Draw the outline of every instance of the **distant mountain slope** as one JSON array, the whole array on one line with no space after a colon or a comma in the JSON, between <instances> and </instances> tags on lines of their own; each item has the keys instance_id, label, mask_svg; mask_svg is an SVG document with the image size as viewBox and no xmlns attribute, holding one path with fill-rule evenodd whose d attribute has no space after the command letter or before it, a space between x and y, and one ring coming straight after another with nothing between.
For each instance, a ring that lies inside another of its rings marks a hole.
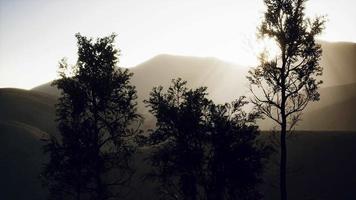
<instances>
[{"instance_id":1,"label":"distant mountain slope","mask_svg":"<svg viewBox=\"0 0 356 200\"><path fill-rule=\"evenodd\" d=\"M57 97L53 96L40 92L9 88L2 88L0 91L0 121L11 121L24 124L35 127L40 130L47 133L56 133L55 124L55 113L54 106Z\"/></svg>"},{"instance_id":2,"label":"distant mountain slope","mask_svg":"<svg viewBox=\"0 0 356 200\"><path fill-rule=\"evenodd\" d=\"M54 105L56 101L56 97L43 93L39 92L8 88L2 88L0 91L0 170L1 174L0 185L0 199L24 199L33 200L44 199L46 194L41 185L39 174L45 159L42 149L43 142L40 139L47 135L56 133Z\"/></svg>"},{"instance_id":3,"label":"distant mountain slope","mask_svg":"<svg viewBox=\"0 0 356 200\"><path fill-rule=\"evenodd\" d=\"M351 84L341 85L331 87L321 88L319 92L320 92L320 101L314 102L310 102L303 112L302 119L303 120L298 123L297 130L334 131L338 130L347 131L356 131L356 83ZM263 130L267 130L271 129L275 125L270 119L265 119L259 122L260 128Z\"/></svg>"},{"instance_id":4,"label":"distant mountain slope","mask_svg":"<svg viewBox=\"0 0 356 200\"><path fill-rule=\"evenodd\" d=\"M44 193L37 178L45 158L41 150L42 143L38 140L41 135L56 132L55 123L54 105L58 94L57 90L46 84L29 91L16 89L0 89L0 178L0 199L44 199ZM323 132L299 134L297 139L289 141L289 160L294 168L300 169L296 174L292 174L289 179L291 199L353 199L356 195L352 189L356 183L354 178L356 164L352 154L355 150L356 135L352 133L345 133ZM190 87L207 86L211 98L218 102L223 102L232 100L240 95L245 94L247 81L245 77L247 69L212 58L200 58L181 56L159 55L130 70L135 74L131 82L137 87L140 103L140 111L144 113L142 102L147 96L152 87L159 85L168 86L172 78L181 77L188 81ZM307 109L300 129L323 130L356 130L355 123L355 99L356 80L353 73L354 65L352 59L343 54L339 56L352 61L337 65L341 70L339 74L326 68L336 66L325 64L325 86L320 90L321 96L321 101L310 105ZM157 199L146 195L147 193L154 194L151 181L142 185L141 180L134 180L135 193L133 199ZM265 191L267 195L266 199L276 199L279 191L274 191L272 187L267 186ZM140 170L147 170L148 166L138 159L136 164ZM339 55L333 49L335 44L331 42L330 51L324 55ZM147 115L148 122L152 124L152 117ZM276 176L268 174L267 181ZM344 44L339 44L342 46L334 48L343 48ZM345 49L352 49L352 45Z\"/></svg>"},{"instance_id":5,"label":"distant mountain slope","mask_svg":"<svg viewBox=\"0 0 356 200\"><path fill-rule=\"evenodd\" d=\"M354 82L354 83L342 85L332 86L328 87L324 87L319 90L321 100L313 103L310 103L310 108L307 109L311 111L322 108L326 106L329 106L333 104L342 102L346 100L352 99L356 99L356 82Z\"/></svg>"},{"instance_id":6,"label":"distant mountain slope","mask_svg":"<svg viewBox=\"0 0 356 200\"><path fill-rule=\"evenodd\" d=\"M215 58L206 58L182 56L164 55L159 55L131 69L134 74L132 82L137 88L139 95L146 98L153 87L161 85L167 88L170 84L171 80L180 77L184 80L187 80L190 87L194 88L202 86L206 86L210 95L215 101L222 102L230 101L239 95L245 94L247 90L247 81L245 77L247 73L248 69L244 67L224 62Z\"/></svg>"},{"instance_id":7,"label":"distant mountain slope","mask_svg":"<svg viewBox=\"0 0 356 200\"><path fill-rule=\"evenodd\" d=\"M140 100L146 99L153 87L161 85L167 88L170 84L172 79L181 78L188 81L189 86L194 88L202 86L208 87L210 97L219 102L223 102L230 101L241 95L246 94L247 90L247 81L246 77L249 68L225 62L215 58L205 57L178 56L176 55L160 54L130 69L134 74L131 82L136 86ZM58 90L50 85L50 82L31 89L33 91L37 91L53 95L57 95L59 94Z\"/></svg>"},{"instance_id":8,"label":"distant mountain slope","mask_svg":"<svg viewBox=\"0 0 356 200\"><path fill-rule=\"evenodd\" d=\"M337 130L352 131L356 130L356 98L353 98L327 106L321 108L313 111L307 112L303 115L303 119L299 128L305 130Z\"/></svg>"},{"instance_id":9,"label":"distant mountain slope","mask_svg":"<svg viewBox=\"0 0 356 200\"><path fill-rule=\"evenodd\" d=\"M141 82L150 83L147 87L159 84L168 85L171 78L181 77L194 84L201 85L212 86L211 93L215 88L216 83L225 82L232 84L244 85L247 82L245 77L247 73L248 69L245 67L227 63L214 58L204 58L184 56L176 56L164 54L155 57L137 66L129 69L135 73L134 79ZM321 59L320 64L324 69L322 78L324 83L321 87L326 87L349 84L356 82L356 43L346 42L330 42L320 41L323 52ZM31 89L54 95L58 95L58 91L55 90L47 83ZM238 94L243 93L243 91L237 91Z\"/></svg>"},{"instance_id":10,"label":"distant mountain slope","mask_svg":"<svg viewBox=\"0 0 356 200\"><path fill-rule=\"evenodd\" d=\"M145 62L129 70L134 73L131 81L134 86L135 84L138 94L138 101L139 111L145 116L147 124L150 124L152 116L147 113L147 109L143 103L143 99L147 99L152 88L160 85L166 88L171 84L171 80L179 77L188 81L189 87L195 88L207 85L210 98L217 102L222 103L234 100L239 96L247 93L247 80L245 77L249 68L247 68L224 62L215 58L194 57L184 56L178 56L162 54L154 57ZM49 94L59 94L58 90L48 83L34 88L31 91L37 91Z\"/></svg>"},{"instance_id":11,"label":"distant mountain slope","mask_svg":"<svg viewBox=\"0 0 356 200\"><path fill-rule=\"evenodd\" d=\"M43 133L38 128L25 125L20 123L0 121L0 199L36 200L45 199L46 192L42 187L39 177L43 164L46 158L42 152L42 143L39 138Z\"/></svg>"},{"instance_id":12,"label":"distant mountain slope","mask_svg":"<svg viewBox=\"0 0 356 200\"><path fill-rule=\"evenodd\" d=\"M59 96L60 92L54 87L51 86L51 83L46 83L35 87L30 90L32 91L36 91L44 93L50 95L55 96Z\"/></svg>"},{"instance_id":13,"label":"distant mountain slope","mask_svg":"<svg viewBox=\"0 0 356 200\"><path fill-rule=\"evenodd\" d=\"M324 82L323 87L327 87L331 86L349 84L356 82L356 43L344 42L329 42L321 41L322 48L323 52L320 64L324 69L323 74L323 78Z\"/></svg>"},{"instance_id":14,"label":"distant mountain slope","mask_svg":"<svg viewBox=\"0 0 356 200\"><path fill-rule=\"evenodd\" d=\"M130 69L134 74L132 82L137 88L139 98L138 100L140 112L144 114L146 119L146 123L152 123L152 116L147 114L147 110L142 103L143 100L148 98L149 93L154 86L161 85L165 87L169 87L171 79L180 77L188 81L190 87L207 86L210 97L216 102L221 103L231 101L242 95L248 95L247 91L248 85L246 77L248 68L224 62L214 58L207 58L183 56L176 56L163 54L155 57L135 67ZM352 107L348 108L343 105L345 115L340 115L337 119L332 115L326 115L321 108L328 107L336 109L341 105L335 105L356 97L356 55L356 43L337 43L321 42L323 53L321 64L324 69L323 79L325 83L320 90L321 96L321 101L309 104L305 112L305 118L299 127L300 129L325 130L349 130L350 127L355 127L351 124L350 119L345 119L341 117L352 116L351 120L356 118ZM44 84L32 90L39 91L51 94L58 94L57 90L48 84ZM339 120L348 124L342 124L334 123L334 126L328 126L322 121L330 121L333 120ZM312 129L309 125L314 119L320 121ZM267 129L271 128L270 122L263 124L262 128ZM347 104L347 106L352 106L352 104Z\"/></svg>"},{"instance_id":15,"label":"distant mountain slope","mask_svg":"<svg viewBox=\"0 0 356 200\"><path fill-rule=\"evenodd\" d=\"M130 69L134 74L132 80L132 84L135 85L138 93L138 104L139 112L145 117L145 128L152 128L153 124L153 116L147 112L148 110L143 103L143 100L147 99L152 88L160 85L167 89L170 85L172 79L176 79L179 77L187 81L189 87L194 88L206 86L210 97L216 102L222 103L234 100L239 96L245 94L247 90L247 79L244 77L247 73L248 69L221 61L214 58L206 58L182 56L164 55L159 55L151 59L131 69Z\"/></svg>"}]
</instances>

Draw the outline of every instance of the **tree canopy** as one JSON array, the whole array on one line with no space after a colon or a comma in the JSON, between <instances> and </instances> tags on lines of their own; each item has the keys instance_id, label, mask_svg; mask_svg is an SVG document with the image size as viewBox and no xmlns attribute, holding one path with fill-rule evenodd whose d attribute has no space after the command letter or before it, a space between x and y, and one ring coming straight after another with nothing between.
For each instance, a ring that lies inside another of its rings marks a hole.
<instances>
[{"instance_id":1,"label":"tree canopy","mask_svg":"<svg viewBox=\"0 0 356 200\"><path fill-rule=\"evenodd\" d=\"M319 100L318 88L322 82L317 77L322 75L322 68L319 64L322 51L320 45L316 43L315 37L321 33L324 27L325 19L321 17L312 19L305 17L305 6L306 0L264 0L266 10L258 32L260 37L272 39L277 44L279 51L279 55L271 59L267 57L268 51L261 55L260 60L260 64L255 68L249 71L250 90L253 95L252 101L261 113L275 122L280 130L280 150L281 155L280 170L280 178L281 200L287 200L286 177L287 153L286 140L287 133L291 133L300 119L302 112L310 101L315 101Z\"/></svg>"},{"instance_id":2,"label":"tree canopy","mask_svg":"<svg viewBox=\"0 0 356 200\"><path fill-rule=\"evenodd\" d=\"M49 153L50 160L46 165L44 171L44 180L50 191L50 199L95 199L102 200L120 196L134 171L131 166L131 157L135 150L135 146L133 142L133 136L139 132L140 117L136 112L136 88L130 84L131 73L126 69L117 67L119 50L114 47L115 35L99 38L95 40L77 34L78 46L78 60L75 65L69 66L64 59L60 63L59 72L60 78L52 83L61 91L59 102L56 106L57 119L60 135L51 137L45 147L45 151Z\"/></svg>"},{"instance_id":3,"label":"tree canopy","mask_svg":"<svg viewBox=\"0 0 356 200\"><path fill-rule=\"evenodd\" d=\"M189 200L206 199L258 199L262 196L256 191L256 185L261 182L261 176L264 160L269 154L269 147L256 143L259 133L255 124L256 113L247 114L242 108L247 102L241 98L229 104L217 105L207 98L206 88L188 89L185 81L178 79L172 81L172 84L165 93L162 87L157 87L153 89L146 103L157 120L156 127L145 140L153 148L150 160L154 169L150 176L160 181L161 199L185 199Z\"/></svg>"}]
</instances>

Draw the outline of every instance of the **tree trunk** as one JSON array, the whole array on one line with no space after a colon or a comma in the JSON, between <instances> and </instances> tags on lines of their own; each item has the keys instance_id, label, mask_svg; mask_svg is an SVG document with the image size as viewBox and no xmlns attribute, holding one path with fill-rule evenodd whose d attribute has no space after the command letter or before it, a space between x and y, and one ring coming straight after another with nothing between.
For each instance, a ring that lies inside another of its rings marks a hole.
<instances>
[{"instance_id":1,"label":"tree trunk","mask_svg":"<svg viewBox=\"0 0 356 200\"><path fill-rule=\"evenodd\" d=\"M287 73L286 75L286 50L285 45L283 45L282 50L282 58L281 79L281 118L282 122L281 124L280 145L281 145L280 149L281 153L280 162L280 194L281 200L287 200L287 196L286 175L287 155L286 138L287 126L286 105L287 98L286 95L286 79L288 75Z\"/></svg>"},{"instance_id":2,"label":"tree trunk","mask_svg":"<svg viewBox=\"0 0 356 200\"><path fill-rule=\"evenodd\" d=\"M93 108L92 113L94 117L94 146L95 154L93 155L95 158L95 164L94 168L95 172L95 180L96 186L95 190L96 194L96 199L99 200L103 200L105 199L104 195L104 191L103 184L101 177L102 173L101 168L101 159L99 142L101 138L100 137L100 131L98 127L99 125L98 118L98 111L97 107L96 94L94 90L92 88L92 98Z\"/></svg>"},{"instance_id":3,"label":"tree trunk","mask_svg":"<svg viewBox=\"0 0 356 200\"><path fill-rule=\"evenodd\" d=\"M281 129L280 142L281 146L280 149L281 153L280 162L280 192L281 200L287 200L287 193L286 178L286 174L287 156L286 137L286 128L287 124L285 115L283 111L282 112L282 122Z\"/></svg>"}]
</instances>

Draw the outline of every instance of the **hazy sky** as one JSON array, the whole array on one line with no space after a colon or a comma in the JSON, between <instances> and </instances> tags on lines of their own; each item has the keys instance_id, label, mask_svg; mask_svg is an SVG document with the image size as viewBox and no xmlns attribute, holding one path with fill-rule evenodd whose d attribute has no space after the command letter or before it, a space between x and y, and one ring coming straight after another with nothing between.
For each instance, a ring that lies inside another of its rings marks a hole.
<instances>
[{"instance_id":1,"label":"hazy sky","mask_svg":"<svg viewBox=\"0 0 356 200\"><path fill-rule=\"evenodd\" d=\"M30 88L49 81L55 78L59 60L63 57L67 57L70 63L74 63L76 58L76 42L74 34L78 32L93 37L108 35L113 32L118 33L117 45L122 52L119 66L132 67L158 54L164 53L197 56L212 56L224 60L244 65L254 65L257 49L255 39L256 26L260 20L263 12L263 0L127 0L98 0L94 1L86 0L77 1L73 0L0 0L0 87L11 87ZM356 0L310 0L307 5L307 15L314 16L327 13L329 21L326 30L320 38L324 40L335 41L351 41L356 42Z\"/></svg>"}]
</instances>

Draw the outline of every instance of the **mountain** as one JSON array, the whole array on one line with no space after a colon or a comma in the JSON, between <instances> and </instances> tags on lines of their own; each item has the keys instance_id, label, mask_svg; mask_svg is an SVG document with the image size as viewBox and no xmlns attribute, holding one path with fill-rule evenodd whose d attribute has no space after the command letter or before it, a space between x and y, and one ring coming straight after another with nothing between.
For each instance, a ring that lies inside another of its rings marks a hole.
<instances>
[{"instance_id":1,"label":"mountain","mask_svg":"<svg viewBox=\"0 0 356 200\"><path fill-rule=\"evenodd\" d=\"M341 85L323 88L320 89L320 101L310 103L307 108L305 113L303 114L302 121L298 127L299 129L306 130L342 130L347 131L356 130L356 88L356 82L351 84Z\"/></svg>"},{"instance_id":2,"label":"mountain","mask_svg":"<svg viewBox=\"0 0 356 200\"><path fill-rule=\"evenodd\" d=\"M308 112L304 115L299 129L306 130L329 130L327 131L335 130L352 131L356 130L356 98L350 99L330 105L324 107L313 111Z\"/></svg>"},{"instance_id":3,"label":"mountain","mask_svg":"<svg viewBox=\"0 0 356 200\"><path fill-rule=\"evenodd\" d=\"M241 88L247 84L246 76L248 67L225 62L215 58L210 57L206 57L172 56L174 55L161 54L130 69L135 75L132 82L144 82L150 84L137 88L149 89L154 86L159 85L169 85L169 82L172 78L181 77L194 85L204 85L209 87L211 92L220 89L219 86L225 86L224 83L230 88L241 90ZM319 64L323 67L323 74L322 79L324 82L322 87L327 87L350 84L356 82L356 43L346 42L333 42L319 41L322 47L323 53ZM58 91L55 90L47 83L31 89L54 95L58 95ZM227 91L231 93L243 94L245 90L239 91ZM222 100L225 95L228 99L235 94L222 95ZM238 86L228 86L234 84ZM146 91L143 96L148 92Z\"/></svg>"},{"instance_id":4,"label":"mountain","mask_svg":"<svg viewBox=\"0 0 356 200\"><path fill-rule=\"evenodd\" d=\"M47 160L40 147L44 144L39 140L43 135L56 134L55 112L54 105L58 96L59 92L48 84L44 84L29 91L25 90L6 88L0 89L0 178L0 199L20 199L43 200L46 192L41 186L38 176L42 167L42 163ZM355 151L356 132L323 132L306 132L298 133L296 139L289 140L289 147L288 156L292 172L289 176L289 180L291 199L354 199L356 194L353 188L356 183L354 178L355 174L356 161L352 156ZM153 119L144 106L142 100L147 98L152 87L160 85L168 88L171 79L180 77L188 81L189 87L207 86L211 98L218 103L232 100L247 93L247 83L246 76L248 68L229 63L213 58L203 58L167 55L159 55L135 67L130 69L134 74L132 82L138 89L140 112L145 114L147 126L152 125ZM325 72L323 78L325 83L320 90L321 100L308 106L299 129L304 130L356 130L355 124L356 114L355 108L356 98L356 75L355 48L355 43L330 43L322 42L324 53L321 62ZM138 173L132 186L137 190L132 194L132 199L156 199L154 192L154 183L149 181L142 183L140 175L150 167L142 161L148 152L144 151L136 157L136 163ZM268 184L275 183L276 171L271 165L266 176L267 183L263 186L267 199L277 199L278 191Z\"/></svg>"},{"instance_id":5,"label":"mountain","mask_svg":"<svg viewBox=\"0 0 356 200\"><path fill-rule=\"evenodd\" d=\"M167 88L170 84L171 79L180 77L188 81L189 87L195 88L201 86L207 86L210 98L218 103L222 103L231 101L242 95L249 95L248 90L248 83L246 77L249 68L225 62L218 59L209 57L205 58L200 57L178 56L163 54L155 57L129 70L134 73L132 80L132 84L136 86L138 93L139 110L146 117L146 127L151 127L152 117L147 111L142 101L148 98L149 93L153 87L161 85ZM356 56L356 43L333 43L321 41L323 53L320 63L324 70L322 78L324 82L320 90L321 100L315 103L310 103L304 113L304 119L297 128L301 130L356 130L356 128L352 120L356 118L356 112L353 112L355 107L352 102L355 102L356 86ZM38 91L53 95L58 94L58 91L47 83L31 90ZM260 123L262 129L270 129L273 125L270 121L265 121ZM339 115L333 115L333 111L343 113ZM334 121L334 123L322 123L327 121ZM324 114L327 110L328 114ZM343 123L336 123L339 121Z\"/></svg>"},{"instance_id":6,"label":"mountain","mask_svg":"<svg viewBox=\"0 0 356 200\"><path fill-rule=\"evenodd\" d=\"M323 51L321 60L320 64L324 69L322 78L324 81L323 87L327 87L339 85L343 85L350 84L356 82L356 43L346 42L330 42L320 41L321 46Z\"/></svg>"},{"instance_id":7,"label":"mountain","mask_svg":"<svg viewBox=\"0 0 356 200\"><path fill-rule=\"evenodd\" d=\"M136 87L140 100L146 99L153 87L158 86L168 87L170 84L172 79L181 78L188 81L188 86L194 88L202 86L208 86L209 96L220 103L233 100L240 95L246 94L247 90L247 81L245 77L248 71L248 68L234 64L225 62L215 58L209 57L197 57L162 54L154 57L132 68L129 68L134 74L131 81ZM53 95L58 95L59 93L56 88L53 88L49 82L31 89L33 91L37 91Z\"/></svg>"},{"instance_id":8,"label":"mountain","mask_svg":"<svg viewBox=\"0 0 356 200\"><path fill-rule=\"evenodd\" d=\"M23 199L33 200L44 199L46 192L42 187L39 177L42 167L42 165L46 159L42 152L42 143L39 137L43 133L36 128L25 124L14 122L8 122L0 121L0 177L1 175L0 184L0 199Z\"/></svg>"},{"instance_id":9,"label":"mountain","mask_svg":"<svg viewBox=\"0 0 356 200\"><path fill-rule=\"evenodd\" d=\"M200 57L180 56L163 54L154 57L137 66L129 69L134 75L131 80L132 84L136 86L138 97L138 102L139 112L145 117L146 127L152 127L152 117L143 103L143 100L147 99L152 88L160 85L166 88L171 84L171 80L174 79L181 78L188 81L188 87L195 88L203 86L208 87L209 97L213 99L216 102L222 103L232 101L241 95L247 94L247 81L245 77L248 71L248 68L225 62L215 58L207 57ZM48 83L34 88L31 90L54 95L59 94L58 90Z\"/></svg>"},{"instance_id":10,"label":"mountain","mask_svg":"<svg viewBox=\"0 0 356 200\"><path fill-rule=\"evenodd\" d=\"M220 103L233 100L237 96L246 93L247 83L245 76L248 72L248 68L241 66L225 62L215 58L209 58L181 56L168 55L165 54L159 55L131 69L134 74L132 82L137 88L139 96L147 98L153 87L161 85L164 87L168 87L173 79L180 77L184 80L188 80L188 86L194 88L202 86L208 87L208 91L211 98Z\"/></svg>"},{"instance_id":11,"label":"mountain","mask_svg":"<svg viewBox=\"0 0 356 200\"><path fill-rule=\"evenodd\" d=\"M52 133L56 132L54 118L55 120L55 110L54 105L56 102L57 97L40 92L9 88L2 88L0 91L0 121L17 123L35 127L43 132L48 133Z\"/></svg>"},{"instance_id":12,"label":"mountain","mask_svg":"<svg viewBox=\"0 0 356 200\"><path fill-rule=\"evenodd\" d=\"M46 194L42 187L39 177L42 165L46 159L42 152L42 143L41 138L49 134L54 134L57 132L54 120L54 104L57 98L44 93L33 91L29 91L17 89L4 88L0 90L0 171L1 175L0 184L0 199L44 199Z\"/></svg>"}]
</instances>

